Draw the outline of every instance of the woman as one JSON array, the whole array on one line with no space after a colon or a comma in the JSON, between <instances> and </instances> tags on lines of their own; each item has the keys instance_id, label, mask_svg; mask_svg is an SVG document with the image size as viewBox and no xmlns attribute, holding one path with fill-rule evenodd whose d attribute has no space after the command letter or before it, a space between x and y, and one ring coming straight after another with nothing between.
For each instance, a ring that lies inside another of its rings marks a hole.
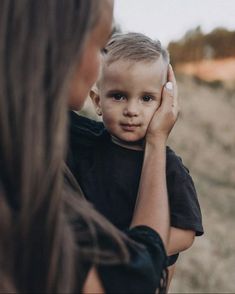
<instances>
[{"instance_id":1,"label":"woman","mask_svg":"<svg viewBox=\"0 0 235 294\"><path fill-rule=\"evenodd\" d=\"M166 139L175 121L177 114L176 95L165 93L161 109L149 128L146 147L145 160L137 205L132 224L133 229L123 235L97 213L77 194L71 188L72 178L63 163L66 154L67 114L67 103L77 109L81 108L89 88L96 78L99 64L99 52L105 44L111 31L112 11L112 0L39 0L1 0L0 5L0 154L0 290L5 292L50 293L67 293L83 291L92 292L109 291L154 291L159 282L164 267L165 255L162 243L167 244L169 221L167 197L164 172L165 162L164 156ZM158 176L152 184L151 175L158 164ZM125 275L128 271L128 285L125 284ZM175 84L172 72L169 79ZM158 138L158 148L154 145Z\"/></svg>"}]
</instances>

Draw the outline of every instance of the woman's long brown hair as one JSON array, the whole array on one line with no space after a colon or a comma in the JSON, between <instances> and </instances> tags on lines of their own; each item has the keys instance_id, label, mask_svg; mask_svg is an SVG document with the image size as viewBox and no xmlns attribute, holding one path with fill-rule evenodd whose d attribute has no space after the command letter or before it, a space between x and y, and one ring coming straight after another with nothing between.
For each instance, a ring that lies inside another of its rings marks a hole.
<instances>
[{"instance_id":1,"label":"woman's long brown hair","mask_svg":"<svg viewBox=\"0 0 235 294\"><path fill-rule=\"evenodd\" d=\"M98 19L100 1L89 0L0 0L0 219L0 290L7 292L69 293L79 288L79 275L82 271L82 260L88 256L94 260L108 258L113 254L107 251L102 255L98 249L99 241L96 232L99 228L111 236L120 249L119 258L125 259L126 253L123 246L122 239L112 226L106 222L80 197L74 196L64 179L64 161L66 149L68 81L81 54L84 41L88 32Z\"/></svg>"}]
</instances>

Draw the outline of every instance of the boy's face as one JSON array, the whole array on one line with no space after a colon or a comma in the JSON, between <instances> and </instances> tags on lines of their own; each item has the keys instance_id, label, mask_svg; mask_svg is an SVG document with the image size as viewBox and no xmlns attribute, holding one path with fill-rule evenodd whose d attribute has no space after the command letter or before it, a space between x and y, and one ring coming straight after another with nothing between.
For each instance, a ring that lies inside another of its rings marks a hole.
<instances>
[{"instance_id":1,"label":"boy's face","mask_svg":"<svg viewBox=\"0 0 235 294\"><path fill-rule=\"evenodd\" d=\"M155 112L160 105L161 101L162 88L166 81L167 71L167 66L161 56L158 60L150 62L140 62L121 60L123 61L117 61L108 65L104 65L99 84L99 94L96 105L101 110L104 123L109 133L117 139L126 142L135 142L144 138L150 121Z\"/></svg>"}]
</instances>

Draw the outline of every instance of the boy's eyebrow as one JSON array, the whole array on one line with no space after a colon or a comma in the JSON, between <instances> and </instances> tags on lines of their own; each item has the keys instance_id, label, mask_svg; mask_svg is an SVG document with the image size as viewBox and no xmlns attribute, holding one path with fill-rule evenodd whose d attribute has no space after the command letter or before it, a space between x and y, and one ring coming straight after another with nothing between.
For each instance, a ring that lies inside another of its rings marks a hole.
<instances>
[{"instance_id":1,"label":"boy's eyebrow","mask_svg":"<svg viewBox=\"0 0 235 294\"><path fill-rule=\"evenodd\" d=\"M123 90L116 88L118 89L107 90L105 93L106 96L110 96L117 93L121 93L127 96L129 95L128 91ZM159 91L160 92L154 91L144 91L141 94L141 95L145 95L154 96L158 98L160 95L161 97L161 92Z\"/></svg>"},{"instance_id":2,"label":"boy's eyebrow","mask_svg":"<svg viewBox=\"0 0 235 294\"><path fill-rule=\"evenodd\" d=\"M154 92L148 91L143 91L142 94L145 95L156 96L161 95L161 92L155 91Z\"/></svg>"},{"instance_id":3,"label":"boy's eyebrow","mask_svg":"<svg viewBox=\"0 0 235 294\"><path fill-rule=\"evenodd\" d=\"M104 93L107 95L111 95L117 93L119 93L126 94L127 96L128 92L123 90L117 89L111 89L113 90L108 90Z\"/></svg>"}]
</instances>

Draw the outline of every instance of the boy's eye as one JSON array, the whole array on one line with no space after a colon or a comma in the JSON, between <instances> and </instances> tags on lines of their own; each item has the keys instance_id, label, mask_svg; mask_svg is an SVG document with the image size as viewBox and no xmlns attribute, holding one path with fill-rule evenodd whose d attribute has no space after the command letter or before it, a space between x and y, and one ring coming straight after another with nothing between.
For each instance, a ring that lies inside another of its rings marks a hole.
<instances>
[{"instance_id":1,"label":"boy's eye","mask_svg":"<svg viewBox=\"0 0 235 294\"><path fill-rule=\"evenodd\" d=\"M144 95L142 98L142 99L144 102L148 102L152 100L153 100L151 96L149 95Z\"/></svg>"},{"instance_id":2,"label":"boy's eye","mask_svg":"<svg viewBox=\"0 0 235 294\"><path fill-rule=\"evenodd\" d=\"M120 93L117 93L112 95L115 100L119 101L124 99L126 97L124 95Z\"/></svg>"}]
</instances>

